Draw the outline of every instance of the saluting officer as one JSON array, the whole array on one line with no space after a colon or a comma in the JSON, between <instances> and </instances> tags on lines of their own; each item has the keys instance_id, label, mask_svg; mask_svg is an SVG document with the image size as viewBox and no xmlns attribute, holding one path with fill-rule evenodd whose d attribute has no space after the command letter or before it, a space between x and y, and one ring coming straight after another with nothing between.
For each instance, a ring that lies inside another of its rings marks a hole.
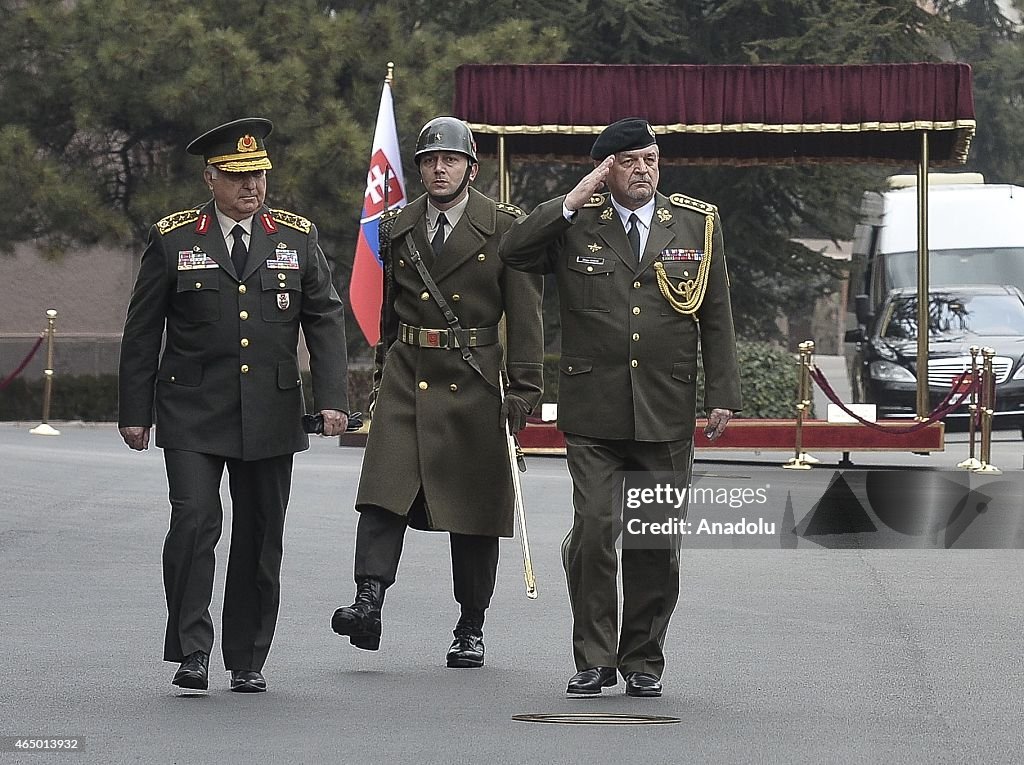
<instances>
[{"instance_id":1,"label":"saluting officer","mask_svg":"<svg viewBox=\"0 0 1024 765\"><path fill-rule=\"evenodd\" d=\"M513 534L514 495L504 433L505 422L518 431L539 401L542 387L541 278L507 269L497 255L498 241L521 210L497 203L469 186L480 168L470 127L454 117L439 117L425 124L416 141L415 159L426 193L402 209L385 213L380 225L380 248L385 270L381 333L376 352L373 416L356 501L359 517L355 554L356 602L333 613L332 628L360 649L378 650L381 636L381 609L385 591L395 580L406 528L449 531L455 596L462 609L446 659L448 667L479 667L484 663L483 622L495 585L499 537ZM509 392L502 406L498 386L503 367L508 376ZM499 340L499 323L504 316L507 340L503 348ZM443 301L459 325L454 328L439 303Z\"/></svg>"},{"instance_id":2,"label":"saluting officer","mask_svg":"<svg viewBox=\"0 0 1024 765\"><path fill-rule=\"evenodd\" d=\"M214 631L209 611L222 518L219 488L226 465L232 504L232 529L223 610L222 649L232 691L257 692L267 690L262 671L273 637L279 608L283 525L290 489L293 453L309 448L301 423L304 409L297 355L298 332L301 325L310 354L315 408L323 414L325 436L343 433L347 423L347 361L342 302L332 285L329 266L318 244L317 228L304 217L264 205L270 161L263 141L273 128L269 119L247 118L221 125L193 140L186 151L205 157L204 182L214 198L203 205L167 216L152 227L128 310L121 347L119 389L119 428L124 441L136 451L148 448L155 407L156 445L163 448L172 514L162 556L168 615L163 659L181 663L171 682L183 688L206 689Z\"/></svg>"},{"instance_id":3,"label":"saluting officer","mask_svg":"<svg viewBox=\"0 0 1024 765\"><path fill-rule=\"evenodd\" d=\"M574 520L562 550L573 613L573 647L577 671L566 686L569 695L593 695L617 683L616 669L624 676L628 696L661 696L665 635L679 592L679 540L661 549L622 549L623 597L621 631L618 627L615 541L621 527L624 471L648 471L670 475L677 486L688 487L692 462L698 343L705 371L709 437L717 437L740 404L739 381L724 248L718 211L714 206L676 193L670 197L657 193L659 152L653 129L646 120L631 117L608 126L595 141L591 154L597 166L566 195L541 204L528 216L517 221L503 239L499 255L511 267L534 273L554 273L559 289L562 331L557 425L565 433L568 466L574 485ZM610 193L596 194L605 183Z\"/></svg>"}]
</instances>

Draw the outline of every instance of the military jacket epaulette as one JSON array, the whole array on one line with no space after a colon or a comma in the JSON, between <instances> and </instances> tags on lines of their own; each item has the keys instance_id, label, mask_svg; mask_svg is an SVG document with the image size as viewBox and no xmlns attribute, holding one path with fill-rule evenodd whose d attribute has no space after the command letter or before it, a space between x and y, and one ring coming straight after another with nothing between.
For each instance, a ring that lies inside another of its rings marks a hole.
<instances>
[{"instance_id":1,"label":"military jacket epaulette","mask_svg":"<svg viewBox=\"0 0 1024 765\"><path fill-rule=\"evenodd\" d=\"M601 194L595 194L590 197L588 201L584 205L584 207L596 207L603 206L606 201L605 195Z\"/></svg>"},{"instance_id":2,"label":"military jacket epaulette","mask_svg":"<svg viewBox=\"0 0 1024 765\"><path fill-rule=\"evenodd\" d=\"M402 208L390 208L382 213L379 220L378 237L379 240L390 240L391 230L396 219L400 213Z\"/></svg>"},{"instance_id":3,"label":"military jacket epaulette","mask_svg":"<svg viewBox=\"0 0 1024 765\"><path fill-rule=\"evenodd\" d=\"M676 206L681 207L705 214L713 214L717 213L717 207L714 205L695 198L689 197L683 194L675 193L669 197L672 204Z\"/></svg>"},{"instance_id":4,"label":"military jacket epaulette","mask_svg":"<svg viewBox=\"0 0 1024 765\"><path fill-rule=\"evenodd\" d=\"M520 217L526 214L525 212L517 206L506 202L497 202L496 205L497 210L508 214L514 217Z\"/></svg>"},{"instance_id":5,"label":"military jacket epaulette","mask_svg":"<svg viewBox=\"0 0 1024 765\"><path fill-rule=\"evenodd\" d=\"M156 223L159 232L163 236L174 230L197 220L200 214L200 208L194 208L173 213L163 218Z\"/></svg>"},{"instance_id":6,"label":"military jacket epaulette","mask_svg":"<svg viewBox=\"0 0 1024 765\"><path fill-rule=\"evenodd\" d=\"M281 209L271 209L270 211L275 221L295 229L305 234L309 234L312 228L312 223L307 219L294 213Z\"/></svg>"}]
</instances>

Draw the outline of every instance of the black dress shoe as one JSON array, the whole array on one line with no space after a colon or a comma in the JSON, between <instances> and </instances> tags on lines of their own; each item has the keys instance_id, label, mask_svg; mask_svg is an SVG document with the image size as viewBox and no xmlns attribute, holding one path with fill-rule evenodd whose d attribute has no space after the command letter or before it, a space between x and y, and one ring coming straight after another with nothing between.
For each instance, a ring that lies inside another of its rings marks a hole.
<instances>
[{"instance_id":1,"label":"black dress shoe","mask_svg":"<svg viewBox=\"0 0 1024 765\"><path fill-rule=\"evenodd\" d=\"M612 667L597 667L585 669L576 673L568 682L566 693L570 695L590 696L601 694L602 688L617 685L617 679L616 669Z\"/></svg>"},{"instance_id":2,"label":"black dress shoe","mask_svg":"<svg viewBox=\"0 0 1024 765\"><path fill-rule=\"evenodd\" d=\"M209 657L207 653L202 651L196 651L185 657L172 679L172 684L186 689L197 690L208 690L208 663Z\"/></svg>"},{"instance_id":3,"label":"black dress shoe","mask_svg":"<svg viewBox=\"0 0 1024 765\"><path fill-rule=\"evenodd\" d=\"M231 670L230 690L234 692L247 693L252 693L265 692L267 688L266 680L260 672L251 670Z\"/></svg>"},{"instance_id":4,"label":"black dress shoe","mask_svg":"<svg viewBox=\"0 0 1024 765\"><path fill-rule=\"evenodd\" d=\"M484 665L484 647L482 630L458 627L454 631L454 639L447 653L446 660L448 668L476 668Z\"/></svg>"},{"instance_id":5,"label":"black dress shoe","mask_svg":"<svg viewBox=\"0 0 1024 765\"><path fill-rule=\"evenodd\" d=\"M662 694L662 684L659 678L652 674L640 672L631 672L625 675L625 691L626 695L636 697L660 697Z\"/></svg>"}]
</instances>

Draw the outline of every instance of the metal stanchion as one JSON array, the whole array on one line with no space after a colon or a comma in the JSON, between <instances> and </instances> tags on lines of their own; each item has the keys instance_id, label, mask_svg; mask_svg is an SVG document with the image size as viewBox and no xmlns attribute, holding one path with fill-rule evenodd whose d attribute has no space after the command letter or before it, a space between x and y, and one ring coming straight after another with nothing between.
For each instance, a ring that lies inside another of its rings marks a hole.
<instances>
[{"instance_id":1,"label":"metal stanchion","mask_svg":"<svg viewBox=\"0 0 1024 765\"><path fill-rule=\"evenodd\" d=\"M996 475L1003 473L1000 469L991 464L991 444L992 422L995 404L995 381L993 369L993 361L995 350L989 347L983 347L981 351L983 359L981 405L981 464L973 472Z\"/></svg>"},{"instance_id":2,"label":"metal stanchion","mask_svg":"<svg viewBox=\"0 0 1024 765\"><path fill-rule=\"evenodd\" d=\"M54 347L55 325L57 314L56 310L51 309L46 312L48 325L47 330L47 359L44 371L44 394L42 420L41 424L30 430L30 434L56 436L60 435L60 431L52 427L48 423L51 402L54 359Z\"/></svg>"},{"instance_id":3,"label":"metal stanchion","mask_svg":"<svg viewBox=\"0 0 1024 765\"><path fill-rule=\"evenodd\" d=\"M971 355L971 374L972 389L969 400L969 458L959 463L957 467L969 470L977 470L982 464L975 456L976 434L976 420L978 413L979 399L978 394L980 385L977 358L981 348L977 346L971 346L969 350Z\"/></svg>"},{"instance_id":4,"label":"metal stanchion","mask_svg":"<svg viewBox=\"0 0 1024 765\"><path fill-rule=\"evenodd\" d=\"M799 355L798 388L797 393L796 412L795 451L794 457L786 462L782 467L788 469L809 469L812 463L818 463L817 459L802 451L802 432L803 422L810 405L810 370L814 348L814 341L804 341L798 345Z\"/></svg>"}]
</instances>

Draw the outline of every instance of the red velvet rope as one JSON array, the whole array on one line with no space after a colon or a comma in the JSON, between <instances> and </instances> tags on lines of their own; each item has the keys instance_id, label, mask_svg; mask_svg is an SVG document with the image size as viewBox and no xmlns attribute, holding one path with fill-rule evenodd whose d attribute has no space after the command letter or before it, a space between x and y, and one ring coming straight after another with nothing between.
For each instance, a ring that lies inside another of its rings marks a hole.
<instances>
[{"instance_id":1,"label":"red velvet rope","mask_svg":"<svg viewBox=\"0 0 1024 765\"><path fill-rule=\"evenodd\" d=\"M836 404L846 413L857 421L877 431L896 434L904 434L916 432L941 419L961 405L978 387L978 380L972 380L969 386L964 390L952 389L937 405L925 420L905 428L884 427L865 419L849 409L842 401L828 382L823 372L815 365L810 372L810 377L819 387L829 400ZM958 395L955 401L951 400Z\"/></svg>"},{"instance_id":2,"label":"red velvet rope","mask_svg":"<svg viewBox=\"0 0 1024 765\"><path fill-rule=\"evenodd\" d=\"M25 368L31 361L41 344L45 336L45 332L39 337L26 356L14 371L0 382L0 390L4 390Z\"/></svg>"}]
</instances>

